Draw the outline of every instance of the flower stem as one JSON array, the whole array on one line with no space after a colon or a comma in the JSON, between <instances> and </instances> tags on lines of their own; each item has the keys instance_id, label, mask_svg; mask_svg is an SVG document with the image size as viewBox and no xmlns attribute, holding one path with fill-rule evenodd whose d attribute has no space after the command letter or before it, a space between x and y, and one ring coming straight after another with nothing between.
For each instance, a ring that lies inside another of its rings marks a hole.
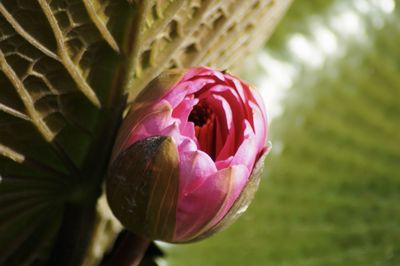
<instances>
[{"instance_id":1,"label":"flower stem","mask_svg":"<svg viewBox=\"0 0 400 266\"><path fill-rule=\"evenodd\" d=\"M108 266L138 266L140 263L151 241L143 238L133 233L128 232L124 237L111 258L109 262Z\"/></svg>"}]
</instances>

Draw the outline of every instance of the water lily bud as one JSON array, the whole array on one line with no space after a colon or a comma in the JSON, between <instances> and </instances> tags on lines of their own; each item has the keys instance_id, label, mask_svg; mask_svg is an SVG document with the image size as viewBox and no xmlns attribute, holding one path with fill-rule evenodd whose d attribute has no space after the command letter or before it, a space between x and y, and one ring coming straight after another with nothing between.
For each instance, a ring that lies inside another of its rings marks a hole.
<instances>
[{"instance_id":1,"label":"water lily bud","mask_svg":"<svg viewBox=\"0 0 400 266\"><path fill-rule=\"evenodd\" d=\"M185 70L171 70L164 72L146 87L131 106L123 122L114 147L106 187L108 202L114 214L126 228L144 237L172 242L187 242L201 239L221 230L230 224L247 208L258 186L264 158L267 150L267 127L266 116L262 100L247 84L229 74L202 67L196 67Z\"/></svg>"}]
</instances>

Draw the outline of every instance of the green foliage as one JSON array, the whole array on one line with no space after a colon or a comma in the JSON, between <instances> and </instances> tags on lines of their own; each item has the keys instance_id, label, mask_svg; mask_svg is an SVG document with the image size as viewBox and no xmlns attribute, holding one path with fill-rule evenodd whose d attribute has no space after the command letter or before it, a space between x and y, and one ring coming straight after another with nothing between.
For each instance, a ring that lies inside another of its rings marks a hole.
<instances>
[{"instance_id":1,"label":"green foliage","mask_svg":"<svg viewBox=\"0 0 400 266\"><path fill-rule=\"evenodd\" d=\"M272 152L266 162L266 175L254 202L240 220L227 231L207 241L187 246L167 247L167 259L170 265L279 265L307 266L332 265L400 265L400 259L400 163L400 79L398 74L400 70L398 42L400 38L400 9L398 5L391 11L390 1L299 1L295 2L281 26L272 47L267 46L267 51L279 57L283 62L298 66L298 71L283 103L284 112L271 122ZM308 43L315 44L313 25L322 26L334 34L338 47L335 53L326 56L322 64L312 64L312 56L321 52L316 45L310 54L303 50L299 57L287 50L287 42L294 36L303 36ZM350 34L346 34L355 24L333 28L331 17L349 14L360 20L360 27ZM363 13L361 2L369 8L368 12ZM317 3L327 4L321 12ZM304 16L298 15L300 10L307 10ZM287 79L291 79L291 73L286 73ZM379 6L384 2L390 6Z\"/></svg>"}]
</instances>

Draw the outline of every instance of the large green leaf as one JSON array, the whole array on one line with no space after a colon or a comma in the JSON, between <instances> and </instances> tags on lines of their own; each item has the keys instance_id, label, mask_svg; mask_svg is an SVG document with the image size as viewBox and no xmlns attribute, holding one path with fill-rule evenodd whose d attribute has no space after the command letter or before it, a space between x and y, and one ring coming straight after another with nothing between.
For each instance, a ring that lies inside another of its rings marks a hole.
<instances>
[{"instance_id":1,"label":"large green leaf","mask_svg":"<svg viewBox=\"0 0 400 266\"><path fill-rule=\"evenodd\" d=\"M282 102L282 111L275 112L273 102L266 107L274 116L271 123L272 150L266 162L266 179L261 181L260 190L248 211L238 222L225 232L205 242L184 246L166 247L167 259L170 265L283 265L287 266L352 265L400 265L400 163L400 63L400 52L398 44L400 39L400 10L398 1L373 1L321 0L321 1L296 1L280 26L277 37L273 37L264 52L259 53L257 59L267 59L261 62L264 69L259 78L270 81L263 84L267 96L284 95Z\"/></svg>"},{"instance_id":2,"label":"large green leaf","mask_svg":"<svg viewBox=\"0 0 400 266\"><path fill-rule=\"evenodd\" d=\"M288 5L290 1L233 0L225 1L198 0L140 1L108 0L1 0L0 5L0 205L0 264L10 265L53 264L78 265L85 255L86 246L91 242L91 248L85 260L86 264L94 264L102 257L104 249L114 237L115 230L108 230L104 246L97 247L99 236L104 234L100 225L108 225L107 219L96 214L96 201L101 192L101 185L116 131L124 109L126 99L131 100L153 78L167 68L202 64L222 68L227 68L240 63L242 56L261 44L272 30Z\"/></svg>"}]
</instances>

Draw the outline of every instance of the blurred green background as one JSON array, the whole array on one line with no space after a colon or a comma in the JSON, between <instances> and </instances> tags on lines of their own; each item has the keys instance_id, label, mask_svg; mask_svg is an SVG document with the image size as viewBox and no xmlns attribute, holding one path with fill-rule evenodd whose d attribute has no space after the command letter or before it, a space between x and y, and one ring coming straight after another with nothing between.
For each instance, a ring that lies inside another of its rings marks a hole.
<instances>
[{"instance_id":1,"label":"blurred green background","mask_svg":"<svg viewBox=\"0 0 400 266\"><path fill-rule=\"evenodd\" d=\"M320 0L304 1L296 0L263 51L258 52L246 62L242 75L259 87L265 99L270 119L270 139L274 146L266 162L265 175L255 200L247 212L230 229L200 243L175 246L159 244L168 256L159 264L176 266L231 265L316 265L400 265L400 45L400 1L386 0Z\"/></svg>"}]
</instances>

